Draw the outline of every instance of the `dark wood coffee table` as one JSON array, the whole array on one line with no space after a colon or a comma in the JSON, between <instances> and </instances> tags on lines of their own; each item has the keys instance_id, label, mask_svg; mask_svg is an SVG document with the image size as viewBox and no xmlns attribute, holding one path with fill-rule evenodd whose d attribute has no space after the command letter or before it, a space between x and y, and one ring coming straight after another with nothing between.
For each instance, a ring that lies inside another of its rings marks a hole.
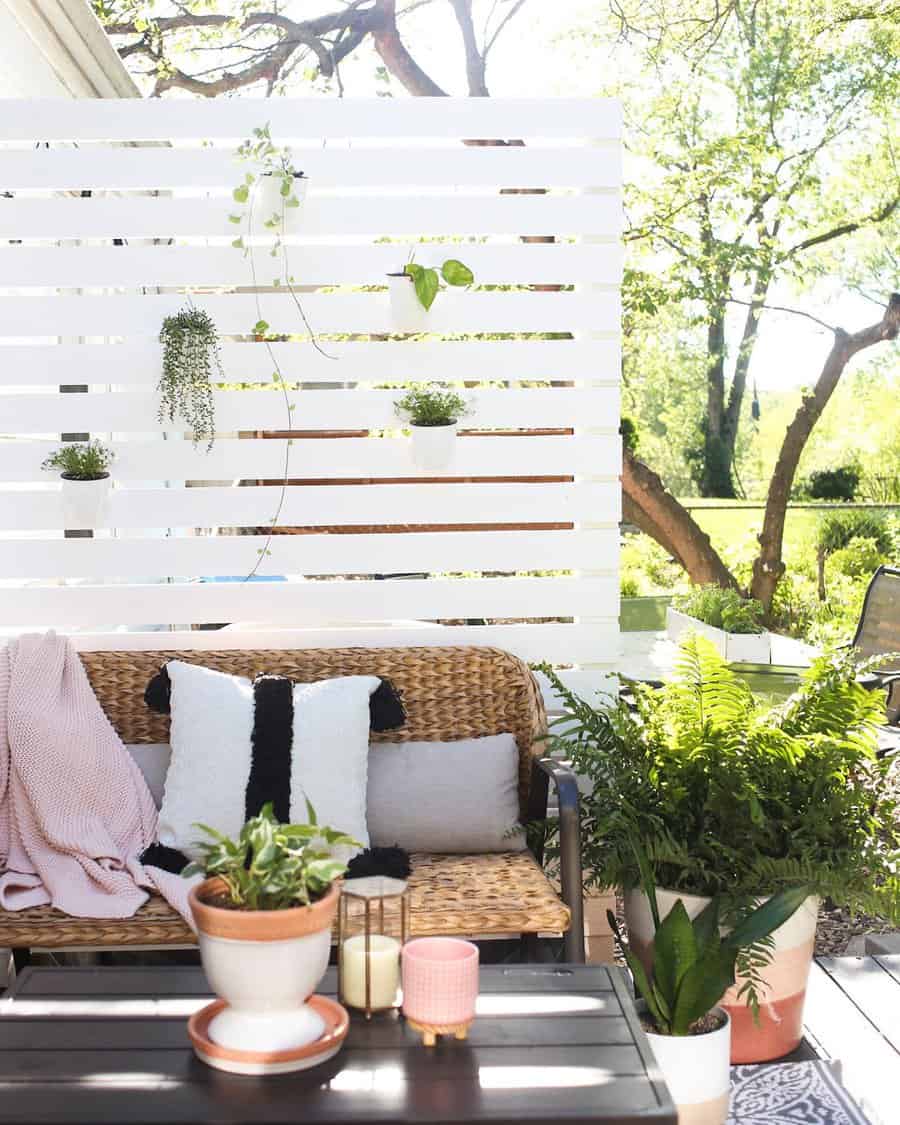
<instances>
[{"instance_id":1,"label":"dark wood coffee table","mask_svg":"<svg viewBox=\"0 0 900 1125\"><path fill-rule=\"evenodd\" d=\"M345 1047L333 1060L307 1072L264 1078L234 1076L208 1068L194 1057L186 1033L186 1017L210 998L205 978L199 968L28 968L0 1004L0 1123L155 1125L183 1123L306 1123L324 1125L349 1122L514 1125L588 1121L676 1123L676 1113L634 1013L624 979L617 970L599 966L520 966L482 968L479 1013L466 1043L447 1040L428 1050L395 1014L366 1020L355 1015ZM335 979L331 970L319 991L334 995Z\"/></svg>"}]
</instances>

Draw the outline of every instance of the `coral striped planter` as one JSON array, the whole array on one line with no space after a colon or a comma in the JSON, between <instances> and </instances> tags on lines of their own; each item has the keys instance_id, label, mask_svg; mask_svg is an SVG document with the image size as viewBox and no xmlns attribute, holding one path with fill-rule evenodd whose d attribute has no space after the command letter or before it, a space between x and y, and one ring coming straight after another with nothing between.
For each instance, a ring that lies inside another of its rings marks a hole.
<instances>
[{"instance_id":1,"label":"coral striped planter","mask_svg":"<svg viewBox=\"0 0 900 1125\"><path fill-rule=\"evenodd\" d=\"M732 1026L731 1059L732 1064L761 1062L782 1057L795 1049L802 1039L803 1009L814 945L819 899L810 895L787 922L774 932L774 957L762 973L766 986L760 996L759 1024L755 1023L750 1009L737 995L742 979L726 993L721 1005L730 1015ZM630 945L648 969L651 963L653 927L648 901L642 892L632 891L625 895L625 912ZM660 917L664 917L680 897L690 917L696 917L709 899L661 889L656 889Z\"/></svg>"}]
</instances>

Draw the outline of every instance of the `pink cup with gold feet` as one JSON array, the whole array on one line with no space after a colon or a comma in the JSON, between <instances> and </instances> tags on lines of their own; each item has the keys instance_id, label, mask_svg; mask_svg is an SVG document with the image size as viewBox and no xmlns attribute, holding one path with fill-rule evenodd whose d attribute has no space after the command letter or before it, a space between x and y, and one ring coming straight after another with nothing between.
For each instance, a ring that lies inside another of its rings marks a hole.
<instances>
[{"instance_id":1,"label":"pink cup with gold feet","mask_svg":"<svg viewBox=\"0 0 900 1125\"><path fill-rule=\"evenodd\" d=\"M458 1039L465 1039L474 1016L478 993L479 951L471 942L453 938L435 937L411 940L402 949L402 964L403 1013L411 1026L421 1032L426 1046L433 1046L438 1035L453 1035Z\"/></svg>"}]
</instances>

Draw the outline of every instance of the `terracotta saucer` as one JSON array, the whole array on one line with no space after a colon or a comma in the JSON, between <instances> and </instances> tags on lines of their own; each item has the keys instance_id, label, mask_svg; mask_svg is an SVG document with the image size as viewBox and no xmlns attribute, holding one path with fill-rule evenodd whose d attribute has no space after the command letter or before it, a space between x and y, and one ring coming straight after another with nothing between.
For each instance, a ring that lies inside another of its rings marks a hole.
<instances>
[{"instance_id":1,"label":"terracotta saucer","mask_svg":"<svg viewBox=\"0 0 900 1125\"><path fill-rule=\"evenodd\" d=\"M320 1015L325 1022L326 1030L318 1040L299 1048L280 1051L241 1051L221 1046L209 1038L208 1031L211 1020L228 1005L225 1000L217 1000L191 1015L188 1023L188 1032L197 1057L212 1067L238 1074L255 1075L286 1073L310 1068L328 1060L338 1052L348 1032L350 1018L343 1006L334 1000L320 995L312 995L308 1001L309 1006Z\"/></svg>"}]
</instances>

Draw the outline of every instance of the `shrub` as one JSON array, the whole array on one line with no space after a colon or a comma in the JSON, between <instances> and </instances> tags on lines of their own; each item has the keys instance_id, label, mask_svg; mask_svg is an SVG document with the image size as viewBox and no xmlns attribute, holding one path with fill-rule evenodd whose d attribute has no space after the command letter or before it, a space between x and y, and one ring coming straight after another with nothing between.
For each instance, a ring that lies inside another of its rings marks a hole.
<instances>
[{"instance_id":1,"label":"shrub","mask_svg":"<svg viewBox=\"0 0 900 1125\"><path fill-rule=\"evenodd\" d=\"M851 464L830 469L816 470L809 475L806 485L806 491L810 498L822 500L842 500L849 501L855 498L860 483L861 471L857 465Z\"/></svg>"},{"instance_id":2,"label":"shrub","mask_svg":"<svg viewBox=\"0 0 900 1125\"><path fill-rule=\"evenodd\" d=\"M855 509L848 511L826 513L819 522L816 537L816 547L828 554L848 546L852 540L865 538L874 541L881 552L886 555L890 553L892 545L892 533L886 516L883 512Z\"/></svg>"},{"instance_id":3,"label":"shrub","mask_svg":"<svg viewBox=\"0 0 900 1125\"><path fill-rule=\"evenodd\" d=\"M686 594L676 596L673 600L674 608L704 623L731 633L742 634L757 634L763 632L762 620L763 610L761 603L753 599L745 599L734 589L724 589L715 585L695 586Z\"/></svg>"},{"instance_id":4,"label":"shrub","mask_svg":"<svg viewBox=\"0 0 900 1125\"><path fill-rule=\"evenodd\" d=\"M108 474L110 465L114 457L114 453L97 440L87 443L79 443L65 444L46 458L41 467L46 471L57 470L67 479L85 481L104 479Z\"/></svg>"},{"instance_id":5,"label":"shrub","mask_svg":"<svg viewBox=\"0 0 900 1125\"><path fill-rule=\"evenodd\" d=\"M620 575L620 597L625 598L639 597L639 586L637 578L632 574L624 573Z\"/></svg>"},{"instance_id":6,"label":"shrub","mask_svg":"<svg viewBox=\"0 0 900 1125\"><path fill-rule=\"evenodd\" d=\"M853 578L864 577L870 578L875 570L887 560L887 553L874 538L868 537L853 538L849 543L831 554L828 561L829 568L837 573Z\"/></svg>"},{"instance_id":7,"label":"shrub","mask_svg":"<svg viewBox=\"0 0 900 1125\"><path fill-rule=\"evenodd\" d=\"M453 424L469 413L471 409L465 398L456 391L445 389L437 385L424 385L411 388L395 405L395 410L398 415L407 419L411 425L422 426L444 426Z\"/></svg>"},{"instance_id":8,"label":"shrub","mask_svg":"<svg viewBox=\"0 0 900 1125\"><path fill-rule=\"evenodd\" d=\"M637 426L633 418L623 415L620 420L619 432L621 436L623 446L633 454L637 452L640 443Z\"/></svg>"}]
</instances>

